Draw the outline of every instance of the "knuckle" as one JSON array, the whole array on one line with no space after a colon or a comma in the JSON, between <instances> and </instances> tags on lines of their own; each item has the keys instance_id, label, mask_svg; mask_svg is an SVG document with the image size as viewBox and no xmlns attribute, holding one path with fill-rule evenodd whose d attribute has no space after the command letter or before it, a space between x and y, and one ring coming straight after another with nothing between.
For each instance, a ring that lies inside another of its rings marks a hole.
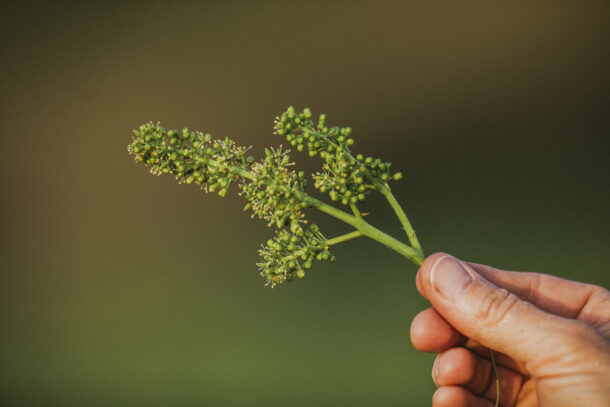
<instances>
[{"instance_id":1,"label":"knuckle","mask_svg":"<svg viewBox=\"0 0 610 407\"><path fill-rule=\"evenodd\" d=\"M503 288L499 288L492 290L484 296L474 316L479 320L490 325L496 325L502 322L511 311L519 304L520 300L516 295Z\"/></svg>"},{"instance_id":2,"label":"knuckle","mask_svg":"<svg viewBox=\"0 0 610 407\"><path fill-rule=\"evenodd\" d=\"M529 286L528 286L524 296L523 295L523 300L527 302L533 303L537 302L538 296L542 283L542 275L538 273L530 273L531 278L529 282Z\"/></svg>"}]
</instances>

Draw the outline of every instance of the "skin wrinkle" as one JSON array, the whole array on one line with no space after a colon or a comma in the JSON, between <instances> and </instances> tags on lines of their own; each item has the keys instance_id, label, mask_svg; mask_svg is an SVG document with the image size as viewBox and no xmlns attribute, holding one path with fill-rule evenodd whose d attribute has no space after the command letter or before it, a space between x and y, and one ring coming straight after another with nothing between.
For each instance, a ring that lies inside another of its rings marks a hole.
<instances>
[{"instance_id":1,"label":"skin wrinkle","mask_svg":"<svg viewBox=\"0 0 610 407\"><path fill-rule=\"evenodd\" d=\"M531 303L538 303L538 294L541 283L541 277L538 273L534 273L531 280L529 281L529 285L526 292L524 300Z\"/></svg>"},{"instance_id":2,"label":"skin wrinkle","mask_svg":"<svg viewBox=\"0 0 610 407\"><path fill-rule=\"evenodd\" d=\"M522 382L522 386L517 397L516 403L523 403L525 399L531 401L531 404L528 406L522 406L527 407L531 406L533 407L539 404L539 400L537 398L536 391L537 381L534 377L524 382Z\"/></svg>"},{"instance_id":3,"label":"skin wrinkle","mask_svg":"<svg viewBox=\"0 0 610 407\"><path fill-rule=\"evenodd\" d=\"M511 318L506 319L508 315L513 315L508 312L518 304L524 304L519 301L516 296L509 294L499 297L495 291L487 295L487 299L483 300L482 310L478 308L472 309L468 301L468 292L458 299L456 306L462 313L474 315L476 320L481 321L487 328L479 330L479 335L484 336L483 341L477 341L483 346L487 348L493 348L492 344L502 342L503 338L494 334L496 328L502 325L510 327L513 326L520 326ZM514 300L509 301L506 306L500 305L501 310L494 315L494 311L490 309L505 298L514 298ZM523 354L521 359L514 359L518 362L522 362L526 359ZM475 285L470 285L467 290L476 288ZM528 340L528 337L521 337L525 340ZM488 330L490 330L488 334L483 333Z\"/></svg>"},{"instance_id":4,"label":"skin wrinkle","mask_svg":"<svg viewBox=\"0 0 610 407\"><path fill-rule=\"evenodd\" d=\"M486 325L496 326L503 322L510 311L516 306L521 303L517 296L504 289L500 288L489 292L482 300L482 305L474 314L477 319L482 321Z\"/></svg>"},{"instance_id":5,"label":"skin wrinkle","mask_svg":"<svg viewBox=\"0 0 610 407\"><path fill-rule=\"evenodd\" d=\"M538 307L547 312L559 315L566 318L575 319L581 310L585 309L582 313L584 318L587 305L593 302L593 298L598 294L605 294L606 290L600 286L564 280L560 278L531 272L506 271L477 263L467 262L471 267L475 268L487 279L496 285L500 285L505 286L525 301L535 304L542 304ZM569 305L547 296L540 296L541 292L553 291L552 289L554 285L558 285L558 288L564 291L563 284L570 284L582 287L586 293L579 301L577 306ZM512 282L514 280L525 279L529 282L527 287L519 286ZM590 323L589 319L584 321Z\"/></svg>"},{"instance_id":6,"label":"skin wrinkle","mask_svg":"<svg viewBox=\"0 0 610 407\"><path fill-rule=\"evenodd\" d=\"M610 316L608 315L602 317L601 315L595 315L595 312L591 312L590 309L601 308L604 302L608 302L610 300L606 291L602 287L594 286L583 304L576 314L575 319L584 321L600 329L602 329L609 322Z\"/></svg>"}]
</instances>

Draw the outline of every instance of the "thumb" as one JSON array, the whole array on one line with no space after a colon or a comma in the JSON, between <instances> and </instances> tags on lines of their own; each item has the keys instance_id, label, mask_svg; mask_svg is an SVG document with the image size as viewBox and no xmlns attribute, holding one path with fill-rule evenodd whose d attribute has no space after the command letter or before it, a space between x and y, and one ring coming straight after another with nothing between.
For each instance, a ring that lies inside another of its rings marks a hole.
<instances>
[{"instance_id":1,"label":"thumb","mask_svg":"<svg viewBox=\"0 0 610 407\"><path fill-rule=\"evenodd\" d=\"M522 300L515 294L497 286L487 280L466 264L447 254L439 253L427 258L418 272L417 279L418 289L431 303L436 310L458 331L488 347L501 352L526 365L527 370L533 374L537 367L547 366L549 361L558 362L562 355L569 354L573 346L575 350L585 342L589 340L594 331L585 324L547 313L528 302Z\"/></svg>"}]
</instances>

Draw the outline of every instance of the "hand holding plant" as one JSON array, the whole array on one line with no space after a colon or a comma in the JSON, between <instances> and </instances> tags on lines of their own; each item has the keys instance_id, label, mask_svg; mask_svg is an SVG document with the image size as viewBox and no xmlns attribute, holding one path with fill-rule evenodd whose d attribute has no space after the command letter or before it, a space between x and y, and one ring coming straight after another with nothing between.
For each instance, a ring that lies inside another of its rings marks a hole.
<instances>
[{"instance_id":1,"label":"hand holding plant","mask_svg":"<svg viewBox=\"0 0 610 407\"><path fill-rule=\"evenodd\" d=\"M505 271L482 265L462 262L446 254L439 253L428 257L417 274L416 281L419 291L433 306L417 315L411 326L411 339L417 350L439 353L433 368L433 379L439 388L433 398L433 407L492 406L497 396L487 347L495 349L501 406L529 407L533 406L570 407L591 406L610 406L610 293L602 287L570 281L542 274Z\"/></svg>"}]
</instances>

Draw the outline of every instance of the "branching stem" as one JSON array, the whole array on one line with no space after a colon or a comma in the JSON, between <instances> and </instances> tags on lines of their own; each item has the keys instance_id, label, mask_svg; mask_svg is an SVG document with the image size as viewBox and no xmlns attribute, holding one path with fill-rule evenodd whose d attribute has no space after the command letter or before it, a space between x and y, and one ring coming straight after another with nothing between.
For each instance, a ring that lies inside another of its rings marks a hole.
<instances>
[{"instance_id":1,"label":"branching stem","mask_svg":"<svg viewBox=\"0 0 610 407\"><path fill-rule=\"evenodd\" d=\"M362 232L358 231L352 231L354 232L347 233L325 241L324 243L328 246L330 246L350 240L361 237L363 236Z\"/></svg>"},{"instance_id":2,"label":"branching stem","mask_svg":"<svg viewBox=\"0 0 610 407\"><path fill-rule=\"evenodd\" d=\"M350 225L363 235L372 239L395 251L410 260L418 266L422 264L424 258L420 248L419 250L405 244L376 228L360 218L345 212L321 201L302 192L297 192L297 197L311 206ZM240 167L232 166L227 169L233 173L251 180L256 180L257 178L255 174ZM217 165L219 164L209 159L209 165Z\"/></svg>"},{"instance_id":3,"label":"branching stem","mask_svg":"<svg viewBox=\"0 0 610 407\"><path fill-rule=\"evenodd\" d=\"M315 208L336 218L352 226L364 235L376 241L397 252L413 262L418 266L422 264L423 258L420 252L376 228L365 221L361 218L358 218L316 199L304 193L300 193L300 198Z\"/></svg>"},{"instance_id":4,"label":"branching stem","mask_svg":"<svg viewBox=\"0 0 610 407\"><path fill-rule=\"evenodd\" d=\"M356 205L357 204L351 203L350 204L350 208L351 208L354 215L355 216L358 218L361 218L362 216L359 210Z\"/></svg>"},{"instance_id":5,"label":"branching stem","mask_svg":"<svg viewBox=\"0 0 610 407\"><path fill-rule=\"evenodd\" d=\"M360 231L354 231L349 233L341 235L331 239L325 240L324 243L326 246L330 246L334 245L350 240L364 236ZM284 258L284 260L296 259L300 256L305 253L305 250L298 250L291 255Z\"/></svg>"},{"instance_id":6,"label":"branching stem","mask_svg":"<svg viewBox=\"0 0 610 407\"><path fill-rule=\"evenodd\" d=\"M381 185L377 185L380 193L384 196L391 206L396 214L403 227L411 245L415 249L419 252L423 258L423 251L420 244L415 232L403 209L393 195L389 187L379 184Z\"/></svg>"},{"instance_id":7,"label":"branching stem","mask_svg":"<svg viewBox=\"0 0 610 407\"><path fill-rule=\"evenodd\" d=\"M419 252L420 257L424 257L423 251L415 232L403 209L393 195L390 188L387 185L380 182L367 171L366 170L365 174L389 203L397 216L407 236L412 247ZM349 151L344 151L347 158L352 161L357 161Z\"/></svg>"}]
</instances>

